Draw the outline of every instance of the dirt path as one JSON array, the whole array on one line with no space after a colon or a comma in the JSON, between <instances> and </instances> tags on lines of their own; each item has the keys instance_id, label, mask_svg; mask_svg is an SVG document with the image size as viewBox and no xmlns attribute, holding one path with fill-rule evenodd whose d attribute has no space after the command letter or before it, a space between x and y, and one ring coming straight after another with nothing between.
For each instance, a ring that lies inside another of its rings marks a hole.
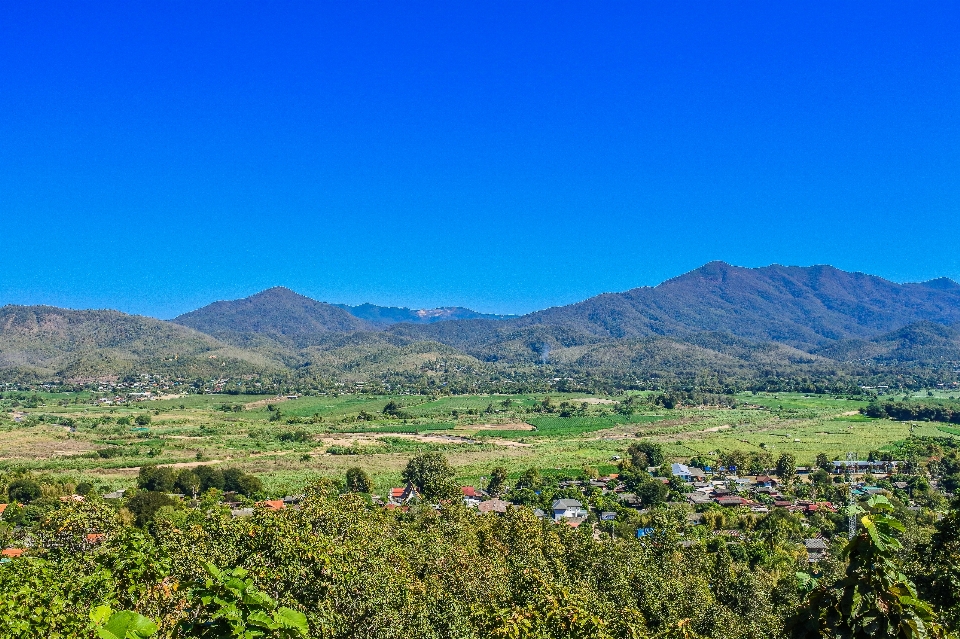
<instances>
[{"instance_id":1,"label":"dirt path","mask_svg":"<svg viewBox=\"0 0 960 639\"><path fill-rule=\"evenodd\" d=\"M273 398L246 403L243 406L245 410L254 410L258 408L264 407L270 404L276 404L288 401L286 397L282 396L278 396Z\"/></svg>"}]
</instances>

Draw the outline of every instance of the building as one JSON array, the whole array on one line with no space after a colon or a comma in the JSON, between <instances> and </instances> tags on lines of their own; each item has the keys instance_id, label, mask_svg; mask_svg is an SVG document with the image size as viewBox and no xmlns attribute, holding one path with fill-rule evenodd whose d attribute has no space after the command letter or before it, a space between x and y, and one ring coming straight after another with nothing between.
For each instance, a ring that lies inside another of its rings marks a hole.
<instances>
[{"instance_id":1,"label":"building","mask_svg":"<svg viewBox=\"0 0 960 639\"><path fill-rule=\"evenodd\" d=\"M826 557L829 547L828 543L823 538L812 538L804 540L804 542L808 555L808 563L815 563L820 561Z\"/></svg>"},{"instance_id":2,"label":"building","mask_svg":"<svg viewBox=\"0 0 960 639\"><path fill-rule=\"evenodd\" d=\"M482 501L483 493L471 486L463 486L461 489L464 503L469 506L478 506Z\"/></svg>"},{"instance_id":3,"label":"building","mask_svg":"<svg viewBox=\"0 0 960 639\"><path fill-rule=\"evenodd\" d=\"M505 514L510 505L510 503L501 499L496 498L485 501L479 503L478 508L479 512L485 514L490 513Z\"/></svg>"},{"instance_id":4,"label":"building","mask_svg":"<svg viewBox=\"0 0 960 639\"><path fill-rule=\"evenodd\" d=\"M588 512L583 507L582 503L575 499L561 499L553 501L552 508L555 521L566 518L573 518L578 519L588 517Z\"/></svg>"},{"instance_id":5,"label":"building","mask_svg":"<svg viewBox=\"0 0 960 639\"><path fill-rule=\"evenodd\" d=\"M702 481L706 478L706 474L701 469L677 463L673 463L671 466L671 471L673 476L677 477L686 482Z\"/></svg>"}]
</instances>

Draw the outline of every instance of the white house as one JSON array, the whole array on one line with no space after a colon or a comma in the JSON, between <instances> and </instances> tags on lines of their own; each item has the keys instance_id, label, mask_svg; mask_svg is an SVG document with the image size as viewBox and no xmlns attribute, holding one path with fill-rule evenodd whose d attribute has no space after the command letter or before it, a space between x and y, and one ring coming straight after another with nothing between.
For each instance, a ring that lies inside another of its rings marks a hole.
<instances>
[{"instance_id":1,"label":"white house","mask_svg":"<svg viewBox=\"0 0 960 639\"><path fill-rule=\"evenodd\" d=\"M552 506L554 518L557 520L565 518L586 518L589 514L580 501L573 499L560 499L554 501Z\"/></svg>"}]
</instances>

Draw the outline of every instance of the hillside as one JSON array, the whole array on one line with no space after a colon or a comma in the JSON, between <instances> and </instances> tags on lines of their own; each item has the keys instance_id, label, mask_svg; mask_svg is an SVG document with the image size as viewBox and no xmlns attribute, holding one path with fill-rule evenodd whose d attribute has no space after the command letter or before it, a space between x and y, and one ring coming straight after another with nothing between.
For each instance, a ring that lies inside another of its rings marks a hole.
<instances>
[{"instance_id":1,"label":"hillside","mask_svg":"<svg viewBox=\"0 0 960 639\"><path fill-rule=\"evenodd\" d=\"M791 267L776 265L754 269L731 266L722 262L712 263L658 285L598 296L577 304L540 311L516 320L517 325L547 324L575 328L594 335L617 338L653 335L685 335L707 331L719 331L758 341L775 341L803 348L812 348L838 339L872 337L921 320L950 324L960 321L960 286L946 279L924 284L897 284L876 276L845 272L829 266Z\"/></svg>"},{"instance_id":2,"label":"hillside","mask_svg":"<svg viewBox=\"0 0 960 639\"><path fill-rule=\"evenodd\" d=\"M188 328L147 317L129 315L111 310L69 310L43 306L0 306L0 369L8 375L44 378L82 378L138 372L165 373L178 376L209 375L228 370L231 374L275 370L278 365L259 354L231 347L211 337Z\"/></svg>"},{"instance_id":3,"label":"hillside","mask_svg":"<svg viewBox=\"0 0 960 639\"><path fill-rule=\"evenodd\" d=\"M319 337L329 333L341 333L375 329L374 325L356 317L339 307L310 299L283 287L275 287L249 297L230 301L219 301L175 318L171 322L192 328L232 344L254 348L265 345L263 338L276 341L285 346L297 348L315 343Z\"/></svg>"},{"instance_id":4,"label":"hillside","mask_svg":"<svg viewBox=\"0 0 960 639\"><path fill-rule=\"evenodd\" d=\"M849 363L870 363L888 365L907 365L929 368L938 368L942 367L957 368L960 364L960 330L953 327L924 321L911 324L900 329L866 340L842 340L817 351L818 355Z\"/></svg>"}]
</instances>

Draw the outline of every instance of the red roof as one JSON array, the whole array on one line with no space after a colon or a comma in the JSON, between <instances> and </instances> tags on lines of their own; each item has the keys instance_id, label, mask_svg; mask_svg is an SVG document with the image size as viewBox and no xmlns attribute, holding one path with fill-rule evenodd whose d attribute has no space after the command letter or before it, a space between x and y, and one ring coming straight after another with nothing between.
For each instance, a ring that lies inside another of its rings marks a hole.
<instances>
[{"instance_id":1,"label":"red roof","mask_svg":"<svg viewBox=\"0 0 960 639\"><path fill-rule=\"evenodd\" d=\"M404 487L396 487L390 489L390 497L398 498L403 496L405 489Z\"/></svg>"},{"instance_id":2,"label":"red roof","mask_svg":"<svg viewBox=\"0 0 960 639\"><path fill-rule=\"evenodd\" d=\"M481 496L479 492L472 486L463 486L461 489L464 496L469 497L480 498Z\"/></svg>"},{"instance_id":3,"label":"red roof","mask_svg":"<svg viewBox=\"0 0 960 639\"><path fill-rule=\"evenodd\" d=\"M0 556L10 558L16 558L22 556L24 549L18 548L7 548L0 551Z\"/></svg>"},{"instance_id":4,"label":"red roof","mask_svg":"<svg viewBox=\"0 0 960 639\"><path fill-rule=\"evenodd\" d=\"M285 508L285 503L281 500L264 500L266 501L259 502L258 505L270 510L277 511L281 510Z\"/></svg>"},{"instance_id":5,"label":"red roof","mask_svg":"<svg viewBox=\"0 0 960 639\"><path fill-rule=\"evenodd\" d=\"M102 533L91 533L86 535L86 539L87 543L93 544L98 543L103 540L105 535Z\"/></svg>"}]
</instances>

